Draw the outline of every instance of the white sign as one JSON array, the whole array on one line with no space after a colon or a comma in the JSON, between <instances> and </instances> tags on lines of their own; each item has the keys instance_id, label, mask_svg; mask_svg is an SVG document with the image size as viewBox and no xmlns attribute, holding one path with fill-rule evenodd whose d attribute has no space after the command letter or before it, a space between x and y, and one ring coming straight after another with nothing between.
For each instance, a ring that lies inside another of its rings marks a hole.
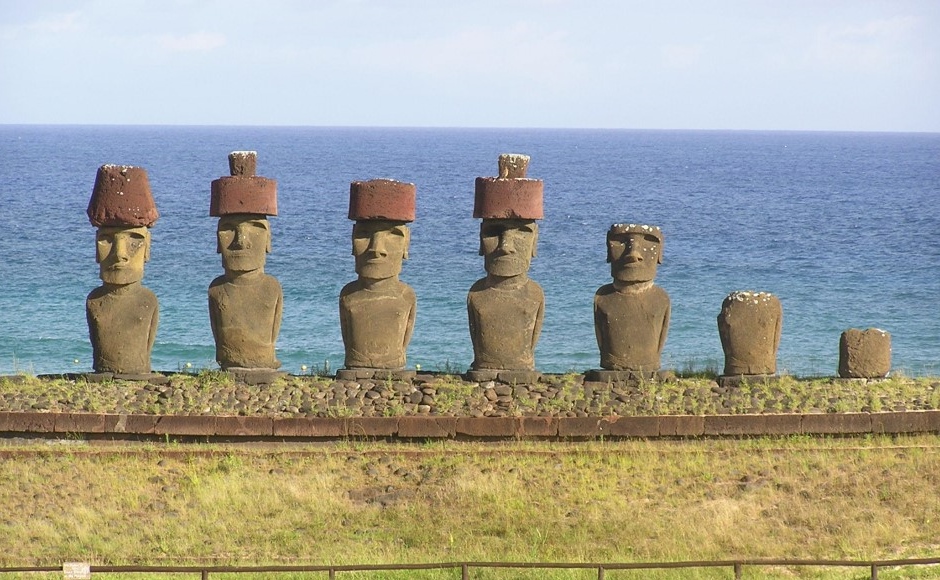
<instances>
[{"instance_id":1,"label":"white sign","mask_svg":"<svg viewBox=\"0 0 940 580\"><path fill-rule=\"evenodd\" d=\"M91 580L90 564L78 562L63 563L63 572L65 580Z\"/></svg>"}]
</instances>

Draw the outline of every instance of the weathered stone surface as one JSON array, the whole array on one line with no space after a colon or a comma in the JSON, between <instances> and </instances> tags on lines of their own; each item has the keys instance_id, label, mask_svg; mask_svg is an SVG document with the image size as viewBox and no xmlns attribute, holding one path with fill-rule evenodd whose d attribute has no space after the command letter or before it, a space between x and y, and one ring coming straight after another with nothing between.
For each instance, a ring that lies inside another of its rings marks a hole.
<instances>
[{"instance_id":1,"label":"weathered stone surface","mask_svg":"<svg viewBox=\"0 0 940 580\"><path fill-rule=\"evenodd\" d=\"M660 435L669 437L676 436L684 437L689 436L700 436L704 434L705 420L705 416L681 415L679 416L661 416L659 421L660 429Z\"/></svg>"},{"instance_id":2,"label":"weathered stone surface","mask_svg":"<svg viewBox=\"0 0 940 580\"><path fill-rule=\"evenodd\" d=\"M416 185L389 179L374 179L367 181L353 181L350 186L350 193L348 218L352 220L383 220L388 221L411 222L415 220L416 208Z\"/></svg>"},{"instance_id":3,"label":"weathered stone surface","mask_svg":"<svg viewBox=\"0 0 940 580\"><path fill-rule=\"evenodd\" d=\"M219 416L215 417L214 428L214 434L217 436L237 436L264 437L273 435L273 417Z\"/></svg>"},{"instance_id":4,"label":"weathered stone surface","mask_svg":"<svg viewBox=\"0 0 940 580\"><path fill-rule=\"evenodd\" d=\"M931 423L932 419L940 415L940 411L908 411L904 412L884 412L871 414L872 433L886 433L890 434L928 432L936 429Z\"/></svg>"},{"instance_id":5,"label":"weathered stone surface","mask_svg":"<svg viewBox=\"0 0 940 580\"><path fill-rule=\"evenodd\" d=\"M780 340L782 325L782 305L777 297L767 292L738 291L730 294L723 302L721 311L718 317L718 329L725 357L724 375L772 375L776 373L776 358Z\"/></svg>"},{"instance_id":6,"label":"weathered stone surface","mask_svg":"<svg viewBox=\"0 0 940 580\"><path fill-rule=\"evenodd\" d=\"M496 219L536 220L544 218L543 201L543 194L544 184L542 180L525 178L514 178L504 179L493 177L477 177L475 184L474 218Z\"/></svg>"},{"instance_id":7,"label":"weathered stone surface","mask_svg":"<svg viewBox=\"0 0 940 580\"><path fill-rule=\"evenodd\" d=\"M159 215L152 197L146 170L141 167L107 164L98 168L94 189L87 208L87 214L92 224L97 227L152 227L157 220Z\"/></svg>"},{"instance_id":8,"label":"weathered stone surface","mask_svg":"<svg viewBox=\"0 0 940 580\"><path fill-rule=\"evenodd\" d=\"M519 420L514 417L458 417L456 423L455 432L457 436L464 436L478 438L500 438L513 437L517 435L519 428Z\"/></svg>"},{"instance_id":9,"label":"weathered stone surface","mask_svg":"<svg viewBox=\"0 0 940 580\"><path fill-rule=\"evenodd\" d=\"M607 234L607 253L614 283L600 287L594 296L594 322L602 369L653 372L659 370L662 350L667 337L671 307L668 294L661 288L653 284L658 265L662 260L662 235L660 227L632 224L613 224Z\"/></svg>"},{"instance_id":10,"label":"weathered stone surface","mask_svg":"<svg viewBox=\"0 0 940 580\"><path fill-rule=\"evenodd\" d=\"M608 418L609 425L608 430L608 434L612 436L625 437L658 437L660 433L660 418L656 416L641 416L619 417L614 416Z\"/></svg>"},{"instance_id":11,"label":"weathered stone surface","mask_svg":"<svg viewBox=\"0 0 940 580\"><path fill-rule=\"evenodd\" d=\"M529 155L507 153L509 154L500 154L498 160L498 177L504 179L525 178L526 176L530 159Z\"/></svg>"},{"instance_id":12,"label":"weathered stone surface","mask_svg":"<svg viewBox=\"0 0 940 580\"><path fill-rule=\"evenodd\" d=\"M520 417L519 432L520 436L529 437L553 437L558 435L559 423L559 418L555 417Z\"/></svg>"},{"instance_id":13,"label":"weathered stone surface","mask_svg":"<svg viewBox=\"0 0 940 580\"><path fill-rule=\"evenodd\" d=\"M105 414L105 433L151 434L155 433L156 425L161 417L154 415L128 414Z\"/></svg>"},{"instance_id":14,"label":"weathered stone surface","mask_svg":"<svg viewBox=\"0 0 940 580\"><path fill-rule=\"evenodd\" d=\"M105 433L105 415L96 413L63 413L61 414L55 414L55 420L54 431L60 433Z\"/></svg>"},{"instance_id":15,"label":"weathered stone surface","mask_svg":"<svg viewBox=\"0 0 940 580\"><path fill-rule=\"evenodd\" d=\"M844 434L867 433L872 432L872 418L870 413L832 413L828 414L802 414L802 431L806 434Z\"/></svg>"},{"instance_id":16,"label":"weathered stone surface","mask_svg":"<svg viewBox=\"0 0 940 580\"><path fill-rule=\"evenodd\" d=\"M253 176L256 174L257 154L255 151L233 151L228 155L230 174L232 176Z\"/></svg>"},{"instance_id":17,"label":"weathered stone surface","mask_svg":"<svg viewBox=\"0 0 940 580\"><path fill-rule=\"evenodd\" d=\"M393 436L398 433L398 428L399 418L395 417L359 417L347 419L347 434L351 437L372 437Z\"/></svg>"},{"instance_id":18,"label":"weathered stone surface","mask_svg":"<svg viewBox=\"0 0 940 580\"><path fill-rule=\"evenodd\" d=\"M347 433L347 420L342 418L317 418L313 419L303 418L274 418L273 423L273 435L277 437L345 437Z\"/></svg>"},{"instance_id":19,"label":"weathered stone surface","mask_svg":"<svg viewBox=\"0 0 940 580\"><path fill-rule=\"evenodd\" d=\"M172 435L195 436L212 436L216 435L216 417L210 416L182 416L166 415L158 418L153 431L154 434L161 435L167 434Z\"/></svg>"},{"instance_id":20,"label":"weathered stone surface","mask_svg":"<svg viewBox=\"0 0 940 580\"><path fill-rule=\"evenodd\" d=\"M0 432L53 432L55 429L55 415L47 413L21 412L0 412Z\"/></svg>"},{"instance_id":21,"label":"weathered stone surface","mask_svg":"<svg viewBox=\"0 0 940 580\"><path fill-rule=\"evenodd\" d=\"M865 330L855 329L849 329L842 333L840 339L838 375L843 378L879 378L887 376L891 367L891 335L886 331L875 328L870 328Z\"/></svg>"},{"instance_id":22,"label":"weathered stone surface","mask_svg":"<svg viewBox=\"0 0 940 580\"><path fill-rule=\"evenodd\" d=\"M347 369L357 368L390 370L403 368L406 363L406 353L413 331L416 312L416 297L413 289L398 279L403 260L407 258L410 235L408 227L399 221L362 221L357 221L353 229L352 247L358 279L346 285L340 293L339 304L341 327L345 350L345 365Z\"/></svg>"},{"instance_id":23,"label":"weathered stone surface","mask_svg":"<svg viewBox=\"0 0 940 580\"><path fill-rule=\"evenodd\" d=\"M451 438L456 435L457 417L427 417L405 416L400 418L399 417L397 435L404 438Z\"/></svg>"},{"instance_id":24,"label":"weathered stone surface","mask_svg":"<svg viewBox=\"0 0 940 580\"><path fill-rule=\"evenodd\" d=\"M797 414L778 414L776 415L709 415L704 417L704 435L736 436L745 435L794 435L802 433L802 417Z\"/></svg>"}]
</instances>

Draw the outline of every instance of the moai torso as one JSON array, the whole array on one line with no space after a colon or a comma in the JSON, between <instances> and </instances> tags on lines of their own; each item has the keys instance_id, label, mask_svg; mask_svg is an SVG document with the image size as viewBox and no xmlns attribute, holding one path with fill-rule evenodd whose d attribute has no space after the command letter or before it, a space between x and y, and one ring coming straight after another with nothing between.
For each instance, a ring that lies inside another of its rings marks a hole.
<instances>
[{"instance_id":1,"label":"moai torso","mask_svg":"<svg viewBox=\"0 0 940 580\"><path fill-rule=\"evenodd\" d=\"M596 336L601 356L601 367L608 370L655 371L660 369L661 353L666 340L670 316L670 299L664 289L654 285L638 292L618 292L612 284L607 284L597 291L594 298L594 316Z\"/></svg>"},{"instance_id":2,"label":"moai torso","mask_svg":"<svg viewBox=\"0 0 940 580\"><path fill-rule=\"evenodd\" d=\"M342 289L339 302L342 336L346 347L345 368L402 369L406 362L406 349L411 337L416 313L416 294L410 286L398 280L392 280L381 289L365 288L359 279L348 284Z\"/></svg>"},{"instance_id":3,"label":"moai torso","mask_svg":"<svg viewBox=\"0 0 940 580\"><path fill-rule=\"evenodd\" d=\"M144 374L152 372L150 358L158 324L158 301L153 292L138 283L125 286L101 286L92 291L86 299L86 314L93 351L93 365L96 372L111 372L125 374Z\"/></svg>"},{"instance_id":4,"label":"moai torso","mask_svg":"<svg viewBox=\"0 0 940 580\"><path fill-rule=\"evenodd\" d=\"M769 293L759 292L739 291L731 294L723 301L722 308L718 318L719 333L725 357L724 376L744 375L772 375L776 373L776 357L781 335L782 323L782 306L778 298Z\"/></svg>"},{"instance_id":5,"label":"moai torso","mask_svg":"<svg viewBox=\"0 0 940 580\"><path fill-rule=\"evenodd\" d=\"M544 312L544 293L539 284L528 279L519 288L503 289L487 285L487 278L482 278L470 288L467 301L470 331L474 352L473 369L535 370L534 352L541 330Z\"/></svg>"},{"instance_id":6,"label":"moai torso","mask_svg":"<svg viewBox=\"0 0 940 580\"><path fill-rule=\"evenodd\" d=\"M275 344L279 331L283 302L281 285L273 276L263 274L251 280L238 279L230 282L225 276L218 277L211 284L208 291L210 321L216 345L216 359L223 368L237 367L246 368L279 368L280 364L275 355Z\"/></svg>"}]
</instances>

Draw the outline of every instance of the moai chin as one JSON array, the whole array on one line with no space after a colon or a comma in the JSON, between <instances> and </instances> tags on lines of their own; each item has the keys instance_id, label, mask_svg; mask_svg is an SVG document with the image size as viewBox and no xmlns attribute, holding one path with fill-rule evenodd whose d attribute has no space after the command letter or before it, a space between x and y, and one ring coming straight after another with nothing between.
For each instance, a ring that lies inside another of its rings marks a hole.
<instances>
[{"instance_id":1,"label":"moai chin","mask_svg":"<svg viewBox=\"0 0 940 580\"><path fill-rule=\"evenodd\" d=\"M240 151L229 154L230 176L222 177L211 182L210 216L219 218L217 229L217 252L221 255L224 274L214 279L208 289L208 305L211 325L216 347L216 360L224 370L275 369L281 365L274 352L282 318L283 294L278 280L264 272L266 256L271 250L271 230L268 216L277 216L277 185L276 180L255 176L257 154L252 151Z\"/></svg>"},{"instance_id":2,"label":"moai chin","mask_svg":"<svg viewBox=\"0 0 940 580\"><path fill-rule=\"evenodd\" d=\"M842 333L840 340L840 353L838 371L840 378L883 378L887 376L891 367L891 334L885 331L874 327L865 330L849 329Z\"/></svg>"},{"instance_id":3,"label":"moai chin","mask_svg":"<svg viewBox=\"0 0 940 580\"><path fill-rule=\"evenodd\" d=\"M477 177L475 185L474 218L482 218L479 254L483 256L486 276L473 284L469 291L467 301L470 334L474 352L472 371L531 371L535 369L534 352L542 327L544 311L544 294L541 286L527 277L531 259L536 256L538 226L536 220L543 219L543 181L526 177L529 156L505 153L499 157L499 177Z\"/></svg>"},{"instance_id":4,"label":"moai chin","mask_svg":"<svg viewBox=\"0 0 940 580\"><path fill-rule=\"evenodd\" d=\"M95 372L128 375L146 375L151 373L151 354L157 330L159 314L158 300L152 291L142 285L145 264L150 258L150 230L159 216L152 197L146 170L140 167L106 164L98 169L92 195L86 212L92 225L98 228L96 236L96 259L103 284L89 293L86 300L86 315L93 352L93 367Z\"/></svg>"},{"instance_id":5,"label":"moai chin","mask_svg":"<svg viewBox=\"0 0 940 580\"><path fill-rule=\"evenodd\" d=\"M613 224L607 234L607 261L611 266L612 283L599 287L594 298L594 324L602 369L613 371L628 371L643 376L650 375L660 369L661 354L667 337L671 308L668 293L653 283L658 265L662 263L663 235L660 227L634 224Z\"/></svg>"},{"instance_id":6,"label":"moai chin","mask_svg":"<svg viewBox=\"0 0 940 580\"><path fill-rule=\"evenodd\" d=\"M766 292L737 291L730 294L724 299L718 319L718 326L720 338L725 357L724 376L759 375L776 375L776 358L781 336L782 322L782 306L778 297Z\"/></svg>"},{"instance_id":7,"label":"moai chin","mask_svg":"<svg viewBox=\"0 0 940 580\"><path fill-rule=\"evenodd\" d=\"M387 179L351 182L348 218L355 221L352 230L352 253L358 278L344 286L339 296L339 312L345 352L345 369L380 370L393 371L403 369L406 363L406 351L412 336L416 313L416 296L412 288L399 280L403 260L407 259L411 233L406 224L415 220L416 185Z\"/></svg>"}]
</instances>

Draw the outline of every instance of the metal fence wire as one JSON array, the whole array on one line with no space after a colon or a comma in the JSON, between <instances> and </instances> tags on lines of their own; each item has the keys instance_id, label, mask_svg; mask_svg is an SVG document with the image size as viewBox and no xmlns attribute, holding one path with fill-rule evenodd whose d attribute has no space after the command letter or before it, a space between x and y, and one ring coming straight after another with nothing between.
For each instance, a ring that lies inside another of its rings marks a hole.
<instances>
[{"instance_id":1,"label":"metal fence wire","mask_svg":"<svg viewBox=\"0 0 940 580\"><path fill-rule=\"evenodd\" d=\"M749 560L646 562L620 563L563 563L541 562L453 562L409 564L276 566L99 566L80 563L68 563L58 567L0 567L0 574L7 573L42 572L50 573L61 572L66 580L79 580L91 578L91 574L128 573L199 574L203 580L208 580L211 574L232 573L270 574L287 573L324 573L332 580L342 573L351 572L401 571L416 570L453 570L460 575L461 580L471 580L473 569L543 569L596 570L598 580L605 580L605 572L619 570L637 570L707 568L728 568L736 580L744 579L744 568L777 567L840 567L869 568L871 580L877 580L879 571L885 568L940 565L940 557L868 561L844 560L753 559Z\"/></svg>"}]
</instances>

